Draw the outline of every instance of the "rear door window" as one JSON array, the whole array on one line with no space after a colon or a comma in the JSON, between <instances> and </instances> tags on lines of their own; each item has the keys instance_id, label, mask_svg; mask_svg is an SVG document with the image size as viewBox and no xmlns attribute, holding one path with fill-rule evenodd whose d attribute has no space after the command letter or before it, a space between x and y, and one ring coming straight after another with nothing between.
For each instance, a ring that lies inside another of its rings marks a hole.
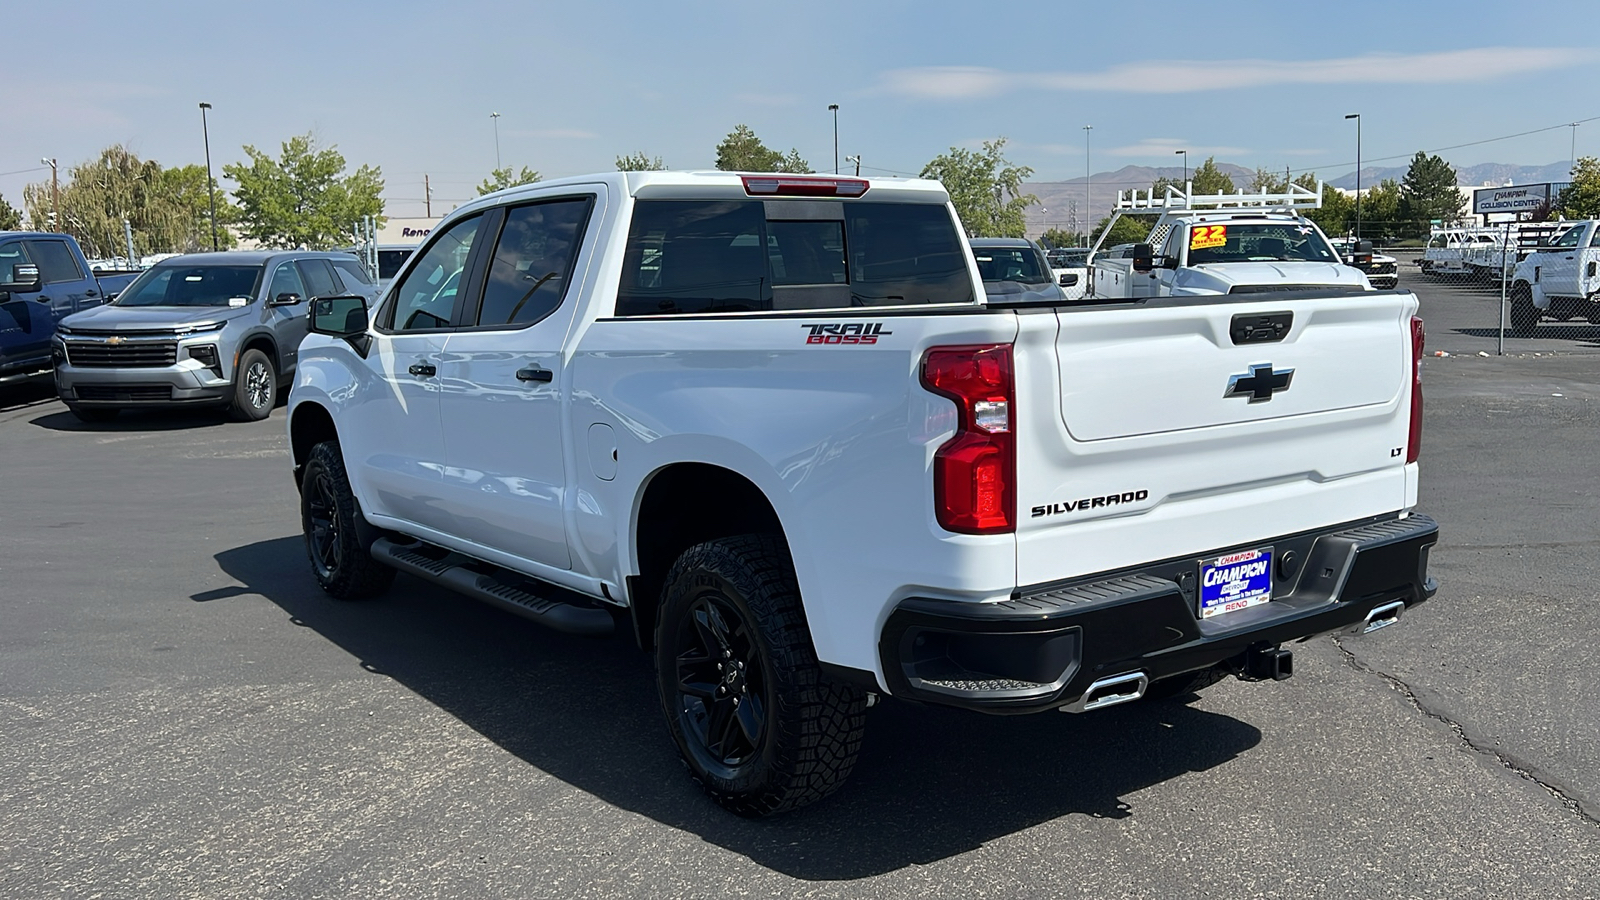
<instances>
[{"instance_id":1,"label":"rear door window","mask_svg":"<svg viewBox=\"0 0 1600 900\"><path fill-rule=\"evenodd\" d=\"M962 240L945 206L936 204L792 201L640 201L635 204L617 303L618 316L970 303L975 300Z\"/></svg>"},{"instance_id":2,"label":"rear door window","mask_svg":"<svg viewBox=\"0 0 1600 900\"><path fill-rule=\"evenodd\" d=\"M342 292L336 281L335 276L328 262L322 259L304 259L299 263L310 297L327 297L336 296Z\"/></svg>"},{"instance_id":3,"label":"rear door window","mask_svg":"<svg viewBox=\"0 0 1600 900\"><path fill-rule=\"evenodd\" d=\"M352 259L336 259L331 262L347 286L353 284L368 285L372 284L371 279L360 262Z\"/></svg>"},{"instance_id":4,"label":"rear door window","mask_svg":"<svg viewBox=\"0 0 1600 900\"><path fill-rule=\"evenodd\" d=\"M585 223L593 202L588 196L547 201L508 209L484 282L485 286L475 323L486 328L526 327L545 318L560 306L569 287Z\"/></svg>"}]
</instances>

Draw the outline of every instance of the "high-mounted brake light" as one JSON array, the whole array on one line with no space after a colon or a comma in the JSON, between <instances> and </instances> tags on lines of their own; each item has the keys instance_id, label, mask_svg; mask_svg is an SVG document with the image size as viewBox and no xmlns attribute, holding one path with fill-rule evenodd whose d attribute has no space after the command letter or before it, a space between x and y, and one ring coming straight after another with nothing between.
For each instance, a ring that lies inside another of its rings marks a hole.
<instances>
[{"instance_id":1,"label":"high-mounted brake light","mask_svg":"<svg viewBox=\"0 0 1600 900\"><path fill-rule=\"evenodd\" d=\"M755 196L861 197L868 189L869 182L859 179L775 176L742 176L745 193Z\"/></svg>"},{"instance_id":2,"label":"high-mounted brake light","mask_svg":"<svg viewBox=\"0 0 1600 900\"><path fill-rule=\"evenodd\" d=\"M1412 365L1412 390L1409 429L1406 458L1407 463L1418 462L1422 432L1423 398L1421 379L1421 367L1424 354L1425 335L1423 319L1414 316L1411 320Z\"/></svg>"},{"instance_id":3,"label":"high-mounted brake light","mask_svg":"<svg viewBox=\"0 0 1600 900\"><path fill-rule=\"evenodd\" d=\"M926 389L955 401L958 413L957 433L937 451L934 462L935 511L939 524L948 531L973 534L1013 533L1016 526L1016 458L1012 419L1014 384L1011 344L942 346L930 348L923 358L921 380Z\"/></svg>"}]
</instances>

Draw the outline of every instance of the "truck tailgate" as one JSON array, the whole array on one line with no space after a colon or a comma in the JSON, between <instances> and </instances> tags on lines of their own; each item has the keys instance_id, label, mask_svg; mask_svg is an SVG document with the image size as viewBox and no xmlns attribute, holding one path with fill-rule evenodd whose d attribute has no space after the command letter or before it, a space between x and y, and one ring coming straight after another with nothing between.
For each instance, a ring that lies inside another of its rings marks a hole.
<instances>
[{"instance_id":1,"label":"truck tailgate","mask_svg":"<svg viewBox=\"0 0 1600 900\"><path fill-rule=\"evenodd\" d=\"M1128 308L1062 309L1054 318L1024 315L1018 357L1018 579L1024 586L1234 546L1400 510L1414 503L1416 466L1406 466L1412 357L1410 319L1418 307L1414 295L1365 292L1206 302L1198 299ZM1263 316L1285 324L1281 339L1237 342L1241 324L1259 328Z\"/></svg>"}]
</instances>

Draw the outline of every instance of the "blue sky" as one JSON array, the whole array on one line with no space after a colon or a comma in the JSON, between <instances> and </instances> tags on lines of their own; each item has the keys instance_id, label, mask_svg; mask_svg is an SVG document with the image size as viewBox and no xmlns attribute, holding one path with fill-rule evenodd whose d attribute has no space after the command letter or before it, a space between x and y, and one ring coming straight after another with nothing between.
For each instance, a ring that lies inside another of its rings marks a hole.
<instances>
[{"instance_id":1,"label":"blue sky","mask_svg":"<svg viewBox=\"0 0 1600 900\"><path fill-rule=\"evenodd\" d=\"M1391 2L1086 4L1063 2L574 3L410 2L229 4L54 2L10 4L2 37L10 46L0 165L0 190L14 206L44 155L71 165L118 141L167 165L204 161L198 101L213 103L210 130L214 166L240 159L244 143L276 153L282 139L310 130L356 163L382 166L391 215L420 215L423 174L432 175L436 213L468 197L496 163L492 112L498 112L503 164L533 167L548 177L610 169L615 155L640 149L678 168L710 167L717 141L741 122L776 149L795 147L819 170L833 168L831 103L838 103L840 155L861 153L867 174L912 173L944 149L1006 135L1011 157L1047 181L1084 174L1084 124L1092 124L1092 169L1175 165L1177 148L1249 166L1313 168L1330 180L1353 169L1355 132L1345 113L1363 114L1364 163L1600 116L1593 78L1600 61L1598 2ZM1567 159L1571 128L1443 152L1458 166L1492 161L1536 165ZM1600 155L1600 119L1577 128L1578 155ZM51 36L24 52L28 35Z\"/></svg>"}]
</instances>

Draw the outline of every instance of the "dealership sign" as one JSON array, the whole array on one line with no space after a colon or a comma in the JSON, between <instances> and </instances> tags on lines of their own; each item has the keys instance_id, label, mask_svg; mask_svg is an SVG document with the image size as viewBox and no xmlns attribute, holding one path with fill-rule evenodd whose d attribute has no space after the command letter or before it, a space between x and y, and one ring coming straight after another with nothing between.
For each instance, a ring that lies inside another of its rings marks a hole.
<instances>
[{"instance_id":1,"label":"dealership sign","mask_svg":"<svg viewBox=\"0 0 1600 900\"><path fill-rule=\"evenodd\" d=\"M1474 193L1473 212L1477 214L1506 214L1538 211L1554 200L1567 183L1541 183L1516 186L1477 189Z\"/></svg>"}]
</instances>

